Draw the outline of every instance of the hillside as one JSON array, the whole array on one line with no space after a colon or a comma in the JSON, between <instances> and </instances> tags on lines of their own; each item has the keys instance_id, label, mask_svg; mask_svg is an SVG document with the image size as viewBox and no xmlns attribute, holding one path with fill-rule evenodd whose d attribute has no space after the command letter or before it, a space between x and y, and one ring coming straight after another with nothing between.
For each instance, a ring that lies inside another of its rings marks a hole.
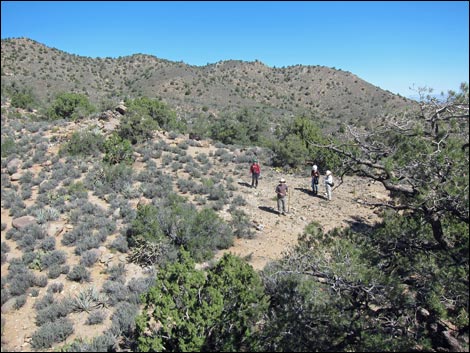
<instances>
[{"instance_id":1,"label":"hillside","mask_svg":"<svg viewBox=\"0 0 470 353\"><path fill-rule=\"evenodd\" d=\"M174 62L143 54L114 58L93 58L73 55L26 38L1 40L1 63L2 97L6 88L12 85L23 88L31 88L41 102L50 102L58 92L73 92L86 94L95 105L102 106L117 102L127 97L147 96L151 98L159 98L168 104L186 120L199 115L217 117L224 113L233 112L245 108L268 115L274 123L284 117L302 114L316 117L328 131L335 130L343 123L365 126L373 125L375 120L391 111L397 111L411 107L415 102L375 86L349 72L323 66L310 66L298 65L273 69L259 61L247 62L236 60L223 61L201 67L188 65L182 62Z\"/></svg>"},{"instance_id":2,"label":"hillside","mask_svg":"<svg viewBox=\"0 0 470 353\"><path fill-rule=\"evenodd\" d=\"M32 259L30 270L35 278L33 286L15 297L2 290L2 351L32 351L31 343L33 334L39 327L39 307L45 305L46 295L52 293L56 301L75 297L89 288L95 288L108 296L110 304L102 309L105 319L100 323L93 325L86 324L89 314L84 311L71 313L66 317L73 323L74 331L64 342L69 344L76 338L92 338L103 332L121 318L113 316L113 312L125 299L118 294L117 289L132 298L132 291L142 287L149 275L148 270L130 262L121 238L140 202L158 205L160 197L151 195L150 185L156 185L162 180L169 180L171 189L201 209L205 207L213 208L227 223L232 220L234 208L247 215L246 233L251 235L236 238L233 245L215 254L214 261L227 251L244 258L257 270L261 270L271 260L279 259L288 248L296 244L297 237L310 222L318 222L325 232L336 227L368 228L380 219L378 215L360 201L383 199L388 197L382 186L351 177L337 182L332 201L327 201L322 195L314 196L310 194L309 169L298 175L286 175L263 164L264 154L258 151L262 168L262 177L257 189L250 188L249 162L255 152L204 141L193 141L182 135L176 136L159 132L144 146L137 146L131 174L122 188L109 192L104 191L107 184L97 187L99 163L93 158L74 158L57 154L74 132L98 129L104 137L111 133L104 125L109 122L92 119L77 122L47 123L28 119L24 111L20 112L21 118L11 118L13 111L7 104L2 107L2 167L2 203L1 208L2 230L2 278L9 278L9 289L17 280L12 265L34 253L55 249L67 254L64 266L73 267L87 261L91 279L82 283L70 280L65 273L51 274L51 270L36 268ZM49 243L54 242L52 249L42 238L25 243L26 235L20 237L13 220L25 215L32 216L34 223L44 230ZM91 250L77 252L79 245L68 243L70 237L82 228L91 226L94 234L110 226L110 231L102 242L85 245ZM275 211L274 189L280 177L285 177L290 188L289 213L281 217ZM183 181L205 182L205 177L219 181L208 194L186 185ZM44 218L40 210L54 208L60 212L56 217ZM14 137L14 146L8 143L6 136ZM98 256L94 262L87 260L93 253ZM120 268L121 276L112 275ZM158 178L160 172L169 179ZM102 220L95 225L94 218Z\"/></svg>"}]
</instances>

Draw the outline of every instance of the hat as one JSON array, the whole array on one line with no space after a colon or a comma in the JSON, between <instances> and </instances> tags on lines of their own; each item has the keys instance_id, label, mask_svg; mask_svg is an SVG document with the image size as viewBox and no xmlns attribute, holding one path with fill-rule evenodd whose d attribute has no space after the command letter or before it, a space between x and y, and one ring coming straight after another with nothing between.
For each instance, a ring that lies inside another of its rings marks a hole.
<instances>
[{"instance_id":1,"label":"hat","mask_svg":"<svg viewBox=\"0 0 470 353\"><path fill-rule=\"evenodd\" d=\"M331 171L327 170L326 173L326 175L331 175Z\"/></svg>"},{"instance_id":2,"label":"hat","mask_svg":"<svg viewBox=\"0 0 470 353\"><path fill-rule=\"evenodd\" d=\"M317 167L318 169L317 165L313 165L312 168L313 171L317 171Z\"/></svg>"},{"instance_id":3,"label":"hat","mask_svg":"<svg viewBox=\"0 0 470 353\"><path fill-rule=\"evenodd\" d=\"M281 178L279 182L281 183L285 183L287 181L283 178Z\"/></svg>"},{"instance_id":4,"label":"hat","mask_svg":"<svg viewBox=\"0 0 470 353\"><path fill-rule=\"evenodd\" d=\"M254 163L259 161L255 158L253 160Z\"/></svg>"}]
</instances>

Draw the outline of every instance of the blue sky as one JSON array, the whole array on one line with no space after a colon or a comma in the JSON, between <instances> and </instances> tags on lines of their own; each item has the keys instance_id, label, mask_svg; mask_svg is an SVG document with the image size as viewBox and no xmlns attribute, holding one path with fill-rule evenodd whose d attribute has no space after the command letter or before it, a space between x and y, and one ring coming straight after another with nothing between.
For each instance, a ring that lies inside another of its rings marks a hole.
<instances>
[{"instance_id":1,"label":"blue sky","mask_svg":"<svg viewBox=\"0 0 470 353\"><path fill-rule=\"evenodd\" d=\"M364 1L327 1L323 2L309 1L154 1L1 1L1 38L26 37L66 52L88 57L116 57L142 53L173 61L179 61L198 66L229 59L249 61L258 60L271 67L284 67L298 64L328 66L350 72L379 87L408 97L414 94L410 87L431 87L436 92L458 90L461 82L469 82L469 2L465 1Z\"/></svg>"}]
</instances>

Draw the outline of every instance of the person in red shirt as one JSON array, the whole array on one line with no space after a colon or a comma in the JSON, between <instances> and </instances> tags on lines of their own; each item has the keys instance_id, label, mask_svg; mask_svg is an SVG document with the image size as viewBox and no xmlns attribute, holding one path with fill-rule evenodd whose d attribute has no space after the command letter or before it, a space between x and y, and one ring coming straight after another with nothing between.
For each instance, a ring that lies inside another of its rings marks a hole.
<instances>
[{"instance_id":1,"label":"person in red shirt","mask_svg":"<svg viewBox=\"0 0 470 353\"><path fill-rule=\"evenodd\" d=\"M261 172L260 167L260 166L257 159L254 159L254 160L250 168L250 171L252 175L252 178L251 187L257 188L258 184L258 180Z\"/></svg>"}]
</instances>

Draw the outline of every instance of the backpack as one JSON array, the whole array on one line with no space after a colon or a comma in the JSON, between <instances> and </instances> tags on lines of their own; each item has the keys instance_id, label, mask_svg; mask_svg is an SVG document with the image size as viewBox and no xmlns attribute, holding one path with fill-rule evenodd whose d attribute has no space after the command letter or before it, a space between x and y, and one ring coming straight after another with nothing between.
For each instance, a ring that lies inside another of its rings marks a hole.
<instances>
[{"instance_id":1,"label":"backpack","mask_svg":"<svg viewBox=\"0 0 470 353\"><path fill-rule=\"evenodd\" d=\"M252 172L256 174L260 174L260 168L259 164L253 164L251 170L252 168Z\"/></svg>"}]
</instances>

